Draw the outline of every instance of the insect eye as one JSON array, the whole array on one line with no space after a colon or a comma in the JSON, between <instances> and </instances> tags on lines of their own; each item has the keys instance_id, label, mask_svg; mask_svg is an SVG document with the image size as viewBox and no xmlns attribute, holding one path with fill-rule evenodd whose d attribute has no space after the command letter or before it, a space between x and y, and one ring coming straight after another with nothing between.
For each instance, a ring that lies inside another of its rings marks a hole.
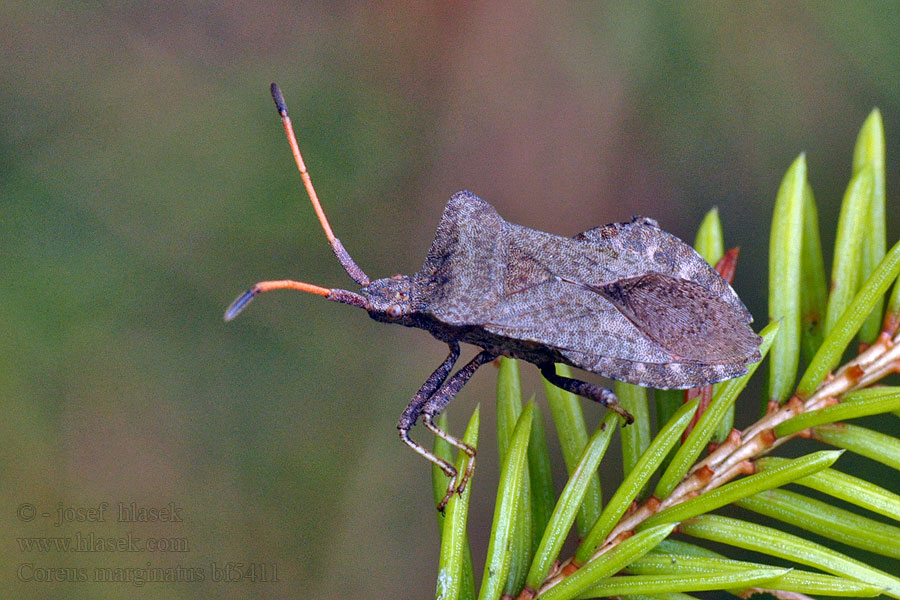
<instances>
[{"instance_id":1,"label":"insect eye","mask_svg":"<svg viewBox=\"0 0 900 600\"><path fill-rule=\"evenodd\" d=\"M399 305L395 304L390 306L387 310L387 314L390 318L397 319L401 317L403 313L402 309Z\"/></svg>"}]
</instances>

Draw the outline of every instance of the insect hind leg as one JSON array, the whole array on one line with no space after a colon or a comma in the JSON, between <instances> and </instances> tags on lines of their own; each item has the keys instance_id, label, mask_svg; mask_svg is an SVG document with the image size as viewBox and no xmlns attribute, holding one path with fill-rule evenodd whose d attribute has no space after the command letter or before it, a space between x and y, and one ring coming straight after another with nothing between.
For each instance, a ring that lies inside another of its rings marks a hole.
<instances>
[{"instance_id":1,"label":"insect hind leg","mask_svg":"<svg viewBox=\"0 0 900 600\"><path fill-rule=\"evenodd\" d=\"M617 396L612 390L593 384L579 380L558 375L554 364L550 363L540 366L542 375L551 383L562 389L602 404L624 418L627 424L634 423L634 417L619 405Z\"/></svg>"}]
</instances>

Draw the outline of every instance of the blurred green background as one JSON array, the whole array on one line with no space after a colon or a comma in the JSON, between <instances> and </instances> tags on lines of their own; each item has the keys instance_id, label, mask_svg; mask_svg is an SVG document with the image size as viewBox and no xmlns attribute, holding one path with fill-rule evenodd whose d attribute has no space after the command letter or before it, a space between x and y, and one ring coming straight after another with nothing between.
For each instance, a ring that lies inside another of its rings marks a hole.
<instances>
[{"instance_id":1,"label":"blurred green background","mask_svg":"<svg viewBox=\"0 0 900 600\"><path fill-rule=\"evenodd\" d=\"M460 188L476 192L514 222L565 235L640 213L689 241L706 210L719 206L728 244L742 247L736 287L762 327L765 322L769 216L781 176L797 153L806 150L828 249L858 129L874 105L883 112L888 144L888 196L894 197L900 141L899 30L896 3L566 3L543 7L497 3L415 4L7 2L0 4L0 175L2 386L0 433L0 595L10 598L276 598L429 597L433 592L438 546L428 464L397 441L395 422L406 403L447 350L423 332L377 324L359 310L288 292L261 297L233 323L223 324L222 312L236 294L260 279L292 277L327 286L352 286L329 250L303 192L268 91L271 80L284 89L308 166L335 231L361 266L374 278L418 270L446 199ZM495 478L491 368L484 368L450 408L456 430L479 400L486 410L471 519L477 573L484 555ZM188 552L27 552L16 539L26 536L72 536L186 539ZM86 568L204 568L205 581L173 583L51 583L55 568ZM180 508L181 522L116 523L119 503ZM212 564L277 567L278 582L214 582ZM105 522L56 523L57 510L95 507L110 502ZM531 367L524 369L526 394L542 392ZM889 218L889 244L900 230Z\"/></svg>"}]
</instances>

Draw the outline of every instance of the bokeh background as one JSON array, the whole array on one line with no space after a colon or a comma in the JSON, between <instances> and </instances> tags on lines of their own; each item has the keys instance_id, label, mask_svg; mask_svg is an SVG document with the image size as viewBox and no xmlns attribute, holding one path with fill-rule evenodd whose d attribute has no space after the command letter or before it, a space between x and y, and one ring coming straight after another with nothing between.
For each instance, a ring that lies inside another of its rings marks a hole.
<instances>
[{"instance_id":1,"label":"bokeh background","mask_svg":"<svg viewBox=\"0 0 900 600\"><path fill-rule=\"evenodd\" d=\"M900 136L900 27L896 3L560 3L549 5L490 3L292 3L275 1L159 3L7 2L0 4L0 276L0 561L0 595L9 598L282 598L427 597L433 594L438 543L427 463L397 442L395 423L404 405L447 350L425 333L376 323L359 310L288 292L261 297L233 323L223 324L222 311L237 293L259 279L293 277L328 286L352 286L326 245L302 189L267 89L272 80L282 84L304 154L336 233L373 278L418 270L444 204L452 193L466 187L491 202L510 221L565 235L636 214L648 215L688 241L708 209L719 206L728 244L742 247L736 287L761 325L766 322L767 231L779 179L798 152L807 151L826 247L830 245L857 130L873 106L882 109L888 139L888 207L895 206ZM486 410L471 519L476 570L480 574L496 476L491 368L484 368L450 408L456 430L479 401ZM25 536L67 536L184 538L189 552L25 552L16 539ZM177 567L205 569L205 582L131 584L22 582L54 576L48 569ZM211 563L277 567L278 582L213 582ZM119 503L179 508L182 522L115 523ZM110 502L105 521L56 524L57 509L87 509ZM526 394L543 394L531 367L524 368ZM758 408L759 385L747 398L745 424ZM898 221L889 219L889 244L898 236ZM32 522L20 510L25 504L37 511Z\"/></svg>"}]
</instances>

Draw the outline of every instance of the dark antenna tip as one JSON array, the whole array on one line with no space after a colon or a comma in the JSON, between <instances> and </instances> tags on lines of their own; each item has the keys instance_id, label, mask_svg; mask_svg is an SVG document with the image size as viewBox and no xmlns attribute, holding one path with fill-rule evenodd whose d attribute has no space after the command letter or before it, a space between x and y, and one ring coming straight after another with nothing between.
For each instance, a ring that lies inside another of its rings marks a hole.
<instances>
[{"instance_id":1,"label":"dark antenna tip","mask_svg":"<svg viewBox=\"0 0 900 600\"><path fill-rule=\"evenodd\" d=\"M223 317L226 322L233 320L253 299L259 292L254 288L247 291L237 297L227 309Z\"/></svg>"},{"instance_id":2,"label":"dark antenna tip","mask_svg":"<svg viewBox=\"0 0 900 600\"><path fill-rule=\"evenodd\" d=\"M287 116L287 110L285 101L282 93L277 83L272 82L270 87L271 93L277 109L279 113L282 117Z\"/></svg>"}]
</instances>

